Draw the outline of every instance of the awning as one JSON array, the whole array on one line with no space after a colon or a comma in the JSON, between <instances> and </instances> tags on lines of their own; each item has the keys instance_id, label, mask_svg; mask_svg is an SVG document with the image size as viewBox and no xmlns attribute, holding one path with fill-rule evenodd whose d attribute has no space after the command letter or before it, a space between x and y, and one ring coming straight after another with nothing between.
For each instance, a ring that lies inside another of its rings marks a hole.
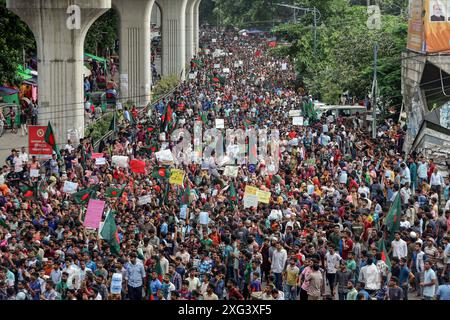
<instances>
[{"instance_id":1,"label":"awning","mask_svg":"<svg viewBox=\"0 0 450 320\"><path fill-rule=\"evenodd\" d=\"M107 59L100 57L87 53L85 53L85 57L95 60L102 63L107 63Z\"/></svg>"}]
</instances>

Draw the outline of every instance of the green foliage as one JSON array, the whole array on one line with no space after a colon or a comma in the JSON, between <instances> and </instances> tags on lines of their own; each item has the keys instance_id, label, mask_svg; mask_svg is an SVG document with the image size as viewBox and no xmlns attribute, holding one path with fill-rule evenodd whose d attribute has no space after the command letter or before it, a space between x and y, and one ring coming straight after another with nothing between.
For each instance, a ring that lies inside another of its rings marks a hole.
<instances>
[{"instance_id":1,"label":"green foliage","mask_svg":"<svg viewBox=\"0 0 450 320\"><path fill-rule=\"evenodd\" d=\"M113 115L112 111L111 113L106 114L103 118L90 126L86 128L85 136L94 140L92 141L99 141L109 130L109 128Z\"/></svg>"},{"instance_id":2,"label":"green foliage","mask_svg":"<svg viewBox=\"0 0 450 320\"><path fill-rule=\"evenodd\" d=\"M26 24L20 20L20 18L11 11L6 8L6 0L0 0L0 85L5 81L13 83L19 80L16 75L17 65L23 63L23 50L24 48L26 53L33 53L36 49L36 45L34 40L34 36Z\"/></svg>"},{"instance_id":3,"label":"green foliage","mask_svg":"<svg viewBox=\"0 0 450 320\"><path fill-rule=\"evenodd\" d=\"M373 73L373 42L377 42L379 47L378 76L378 84L381 95L381 102L385 105L401 104L401 53L406 46L407 28L407 22L403 15L393 15L383 14L382 19L382 29L378 31L369 31L366 25L367 17L367 7L351 5L346 0L329 0L318 2L312 1L300 1L306 6L317 4L321 8L322 18L317 31L317 51L315 55L313 48L313 31L310 19L306 17L297 24L290 23L279 26L275 31L278 37L289 42L292 46L275 48L274 54L281 56L289 56L295 59L300 79L311 94L327 103L338 103L340 95L347 90L352 95L362 99L371 92Z\"/></svg>"},{"instance_id":4,"label":"green foliage","mask_svg":"<svg viewBox=\"0 0 450 320\"><path fill-rule=\"evenodd\" d=\"M153 101L155 101L167 94L171 91L177 86L178 86L180 82L179 78L175 75L169 75L171 76L166 76L161 78L161 79L156 85L152 92L153 96Z\"/></svg>"},{"instance_id":5,"label":"green foliage","mask_svg":"<svg viewBox=\"0 0 450 320\"><path fill-rule=\"evenodd\" d=\"M94 22L87 34L85 41L85 52L92 53L98 55L105 55L107 49L113 50L115 46L116 39L118 39L118 34L119 18L117 12L114 10L109 10Z\"/></svg>"}]
</instances>

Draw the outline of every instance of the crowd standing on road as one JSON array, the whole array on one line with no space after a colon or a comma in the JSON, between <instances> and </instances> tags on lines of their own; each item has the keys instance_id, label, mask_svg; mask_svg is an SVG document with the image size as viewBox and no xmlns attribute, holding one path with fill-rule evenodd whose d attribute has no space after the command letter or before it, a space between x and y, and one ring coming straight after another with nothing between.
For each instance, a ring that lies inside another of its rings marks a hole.
<instances>
[{"instance_id":1,"label":"crowd standing on road","mask_svg":"<svg viewBox=\"0 0 450 320\"><path fill-rule=\"evenodd\" d=\"M377 140L372 140L359 124L362 119L314 115L307 107L311 99L296 88L295 73L290 62L271 55L269 50L272 40L259 36L241 36L234 32L220 33L214 30L203 30L201 39L202 49L190 64L193 77L180 85L173 94L143 115L135 109L118 111L117 130L113 139L101 142L97 153L89 139L81 139L79 144L68 143L47 162L41 163L22 150L13 150L0 172L0 300L238 300L249 299L272 300L313 300L328 299L351 300L405 300L413 298L450 300L450 243L450 183L433 161L419 154L402 153L403 130L398 124L388 120L379 126ZM159 163L154 153L177 144L167 133L176 128L184 128L193 134L195 121L201 121L205 128L215 127L215 119L225 119L226 128L279 130L279 168L277 173L269 175L266 162L261 161L256 165L240 164L237 178L225 176L220 165L176 165L186 173L183 186L169 184L167 174L172 167ZM100 237L100 232L83 228L88 197L105 200L107 204L103 220L108 212L114 218L118 247ZM259 202L257 208L244 208L243 201L246 186L253 186L271 193L269 204ZM145 162L144 173L137 173L128 166L119 166L111 160L116 155ZM401 216L398 229L388 228L389 210L400 196ZM81 200L63 190L66 181L78 183L78 190L90 190ZM306 123L302 126L294 126L288 111L301 109ZM99 152L107 164L96 165ZM150 201L142 205L139 198L150 195ZM208 213L208 223L203 222L203 211ZM30 175L37 169L44 175Z\"/></svg>"}]
</instances>

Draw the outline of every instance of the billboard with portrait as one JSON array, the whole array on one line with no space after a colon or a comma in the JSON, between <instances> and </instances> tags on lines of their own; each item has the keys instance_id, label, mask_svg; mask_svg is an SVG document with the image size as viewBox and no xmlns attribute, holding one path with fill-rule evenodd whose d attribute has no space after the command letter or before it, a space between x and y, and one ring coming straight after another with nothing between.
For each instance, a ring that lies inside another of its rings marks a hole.
<instances>
[{"instance_id":1,"label":"billboard with portrait","mask_svg":"<svg viewBox=\"0 0 450 320\"><path fill-rule=\"evenodd\" d=\"M424 20L425 42L426 44L425 51L429 53L446 52L450 52L450 13L449 9L450 5L450 0L424 0Z\"/></svg>"}]
</instances>

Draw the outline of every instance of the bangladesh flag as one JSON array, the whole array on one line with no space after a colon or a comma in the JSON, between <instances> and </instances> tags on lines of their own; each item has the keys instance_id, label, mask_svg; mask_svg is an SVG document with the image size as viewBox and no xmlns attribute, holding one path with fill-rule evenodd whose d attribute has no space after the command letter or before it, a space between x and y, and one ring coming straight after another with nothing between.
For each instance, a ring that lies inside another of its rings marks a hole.
<instances>
[{"instance_id":1,"label":"bangladesh flag","mask_svg":"<svg viewBox=\"0 0 450 320\"><path fill-rule=\"evenodd\" d=\"M158 179L168 179L170 177L170 173L167 168L163 167L160 167L152 173L152 177Z\"/></svg>"},{"instance_id":2,"label":"bangladesh flag","mask_svg":"<svg viewBox=\"0 0 450 320\"><path fill-rule=\"evenodd\" d=\"M394 233L400 230L400 221L402 210L401 205L401 201L400 192L398 192L390 208L384 223L385 223L387 229L390 235L390 239L394 239Z\"/></svg>"},{"instance_id":3,"label":"bangladesh flag","mask_svg":"<svg viewBox=\"0 0 450 320\"><path fill-rule=\"evenodd\" d=\"M388 265L389 269L391 269L391 265L390 261L385 245L385 241L383 238L378 241L377 246L378 251L380 251L382 256L381 257L382 260Z\"/></svg>"},{"instance_id":4,"label":"bangladesh flag","mask_svg":"<svg viewBox=\"0 0 450 320\"><path fill-rule=\"evenodd\" d=\"M174 115L172 107L170 101L166 106L165 110L161 118L161 132L167 132L168 129L173 127L174 117Z\"/></svg>"},{"instance_id":5,"label":"bangladesh flag","mask_svg":"<svg viewBox=\"0 0 450 320\"><path fill-rule=\"evenodd\" d=\"M75 199L73 200L78 204L84 204L88 203L91 198L95 198L95 194L97 190L96 188L88 188L75 193L74 192L71 196Z\"/></svg>"},{"instance_id":6,"label":"bangladesh flag","mask_svg":"<svg viewBox=\"0 0 450 320\"><path fill-rule=\"evenodd\" d=\"M195 59L191 61L192 68L204 67L203 66L203 65L202 61L198 60L199 59Z\"/></svg>"},{"instance_id":7,"label":"bangladesh flag","mask_svg":"<svg viewBox=\"0 0 450 320\"><path fill-rule=\"evenodd\" d=\"M181 204L185 205L189 205L190 203L190 195L191 193L190 188L188 183L181 198Z\"/></svg>"},{"instance_id":8,"label":"bangladesh flag","mask_svg":"<svg viewBox=\"0 0 450 320\"><path fill-rule=\"evenodd\" d=\"M38 190L37 185L31 186L26 185L19 187L19 188L23 197L28 200L34 197L35 199L38 195Z\"/></svg>"},{"instance_id":9,"label":"bangladesh flag","mask_svg":"<svg viewBox=\"0 0 450 320\"><path fill-rule=\"evenodd\" d=\"M110 187L106 189L105 197L106 196L108 198L120 198L122 195L124 191L125 187L121 188L118 188Z\"/></svg>"},{"instance_id":10,"label":"bangladesh flag","mask_svg":"<svg viewBox=\"0 0 450 320\"><path fill-rule=\"evenodd\" d=\"M111 251L114 255L119 256L120 252L120 243L118 235L117 226L115 222L115 215L114 213L110 211L105 220L102 229L100 233L101 237L110 245Z\"/></svg>"},{"instance_id":11,"label":"bangladesh flag","mask_svg":"<svg viewBox=\"0 0 450 320\"><path fill-rule=\"evenodd\" d=\"M116 132L117 130L117 119L116 112L114 112L111 121L109 128L109 132L110 131Z\"/></svg>"},{"instance_id":12,"label":"bangladesh flag","mask_svg":"<svg viewBox=\"0 0 450 320\"><path fill-rule=\"evenodd\" d=\"M56 142L55 136L50 122L49 121L45 134L45 142L50 145L55 153L57 154L58 158L61 158L61 156L58 148Z\"/></svg>"},{"instance_id":13,"label":"bangladesh flag","mask_svg":"<svg viewBox=\"0 0 450 320\"><path fill-rule=\"evenodd\" d=\"M232 181L229 189L229 192L230 200L233 206L236 204L237 204L237 193L233 182Z\"/></svg>"},{"instance_id":14,"label":"bangladesh flag","mask_svg":"<svg viewBox=\"0 0 450 320\"><path fill-rule=\"evenodd\" d=\"M225 78L219 75L211 75L210 77L210 81L214 84L212 85L220 86L224 84L225 82Z\"/></svg>"}]
</instances>

